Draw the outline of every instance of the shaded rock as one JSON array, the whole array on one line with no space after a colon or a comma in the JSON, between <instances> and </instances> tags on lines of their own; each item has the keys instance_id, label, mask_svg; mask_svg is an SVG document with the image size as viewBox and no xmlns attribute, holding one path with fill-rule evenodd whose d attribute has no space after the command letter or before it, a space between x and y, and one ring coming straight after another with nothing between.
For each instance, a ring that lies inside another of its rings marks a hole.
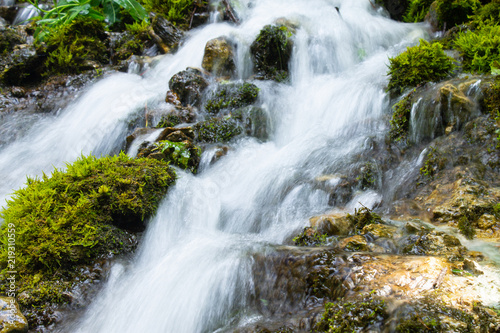
<instances>
[{"instance_id":1,"label":"shaded rock","mask_svg":"<svg viewBox=\"0 0 500 333\"><path fill-rule=\"evenodd\" d=\"M152 28L154 33L152 37L162 51L164 53L168 53L176 48L183 36L182 31L177 28L171 23L163 17L159 15L154 15L152 19Z\"/></svg>"},{"instance_id":2,"label":"shaded rock","mask_svg":"<svg viewBox=\"0 0 500 333\"><path fill-rule=\"evenodd\" d=\"M187 69L174 75L169 82L169 89L177 95L182 105L185 106L191 105L194 106L199 106L201 102L203 91L207 88L209 84L204 74L200 70L193 68L187 68Z\"/></svg>"},{"instance_id":3,"label":"shaded rock","mask_svg":"<svg viewBox=\"0 0 500 333\"><path fill-rule=\"evenodd\" d=\"M473 274L477 275L481 275L485 273L481 270L481 269L480 265L476 262L473 260L472 260L465 258L463 264L463 269L472 273Z\"/></svg>"},{"instance_id":4,"label":"shaded rock","mask_svg":"<svg viewBox=\"0 0 500 333\"><path fill-rule=\"evenodd\" d=\"M269 118L266 112L261 108L252 106L248 106L235 110L232 114L233 118L238 120L244 128L246 135L251 136L257 138L261 140L267 140L269 136Z\"/></svg>"},{"instance_id":5,"label":"shaded rock","mask_svg":"<svg viewBox=\"0 0 500 333\"><path fill-rule=\"evenodd\" d=\"M206 45L202 62L202 68L216 76L231 76L234 74L235 68L233 47L228 41L226 37L220 37L208 41Z\"/></svg>"},{"instance_id":6,"label":"shaded rock","mask_svg":"<svg viewBox=\"0 0 500 333\"><path fill-rule=\"evenodd\" d=\"M2 61L3 64L1 69L0 78L3 83L10 86L12 85L19 86L37 83L42 79L42 75L44 63L44 59L37 54L33 46L14 50L7 60Z\"/></svg>"},{"instance_id":7,"label":"shaded rock","mask_svg":"<svg viewBox=\"0 0 500 333\"><path fill-rule=\"evenodd\" d=\"M20 44L24 44L25 42L25 38L14 29L13 28L9 28L1 29L0 27L0 54L5 55L8 53L13 51L15 46Z\"/></svg>"},{"instance_id":8,"label":"shaded rock","mask_svg":"<svg viewBox=\"0 0 500 333\"><path fill-rule=\"evenodd\" d=\"M12 24L20 8L19 6L14 5L12 6L0 6L0 18L1 18L5 19L8 24Z\"/></svg>"},{"instance_id":9,"label":"shaded rock","mask_svg":"<svg viewBox=\"0 0 500 333\"><path fill-rule=\"evenodd\" d=\"M25 317L21 312L18 304L14 298L10 297L0 296L0 333L24 333L28 332L28 322Z\"/></svg>"},{"instance_id":10,"label":"shaded rock","mask_svg":"<svg viewBox=\"0 0 500 333\"><path fill-rule=\"evenodd\" d=\"M409 6L409 1L407 0L381 0L382 4L385 9L389 12L390 16L393 20L402 21L403 17L407 10ZM377 1L377 3L381 3L379 2Z\"/></svg>"},{"instance_id":11,"label":"shaded rock","mask_svg":"<svg viewBox=\"0 0 500 333\"><path fill-rule=\"evenodd\" d=\"M258 78L274 80L279 82L284 81L288 78L288 74L289 62L293 48L292 31L289 27L282 25L266 25L260 32L256 39L251 45L250 49Z\"/></svg>"},{"instance_id":12,"label":"shaded rock","mask_svg":"<svg viewBox=\"0 0 500 333\"><path fill-rule=\"evenodd\" d=\"M343 235L347 235L353 231L353 225L351 221L344 215L340 214L331 214L327 215L322 215L313 217L309 220L312 227L317 230L321 233L326 233L329 235L337 235L341 236Z\"/></svg>"}]
</instances>

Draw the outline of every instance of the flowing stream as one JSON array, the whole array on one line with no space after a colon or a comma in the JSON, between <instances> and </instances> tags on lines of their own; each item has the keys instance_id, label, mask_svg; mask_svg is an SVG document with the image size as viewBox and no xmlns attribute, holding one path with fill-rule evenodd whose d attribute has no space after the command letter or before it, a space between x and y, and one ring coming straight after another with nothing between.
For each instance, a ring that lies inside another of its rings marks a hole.
<instances>
[{"instance_id":1,"label":"flowing stream","mask_svg":"<svg viewBox=\"0 0 500 333\"><path fill-rule=\"evenodd\" d=\"M331 210L327 192L313 185L317 177L338 172L366 150L372 140L385 135L387 127L384 117L389 111L389 101L385 92L388 57L393 56L428 35L424 25L396 23L374 8L369 0L243 0L232 2L242 24L213 23L191 31L189 38L175 55L169 55L144 75L116 74L100 81L89 89L69 107L53 117L36 122L25 136L0 150L0 173L4 178L0 186L0 201L4 201L12 191L23 184L26 175L38 175L91 152L96 155L113 153L120 149L130 120L142 113L146 104L162 103L171 76L189 66L200 67L206 41L226 34L237 43L237 64L239 79L248 79L253 72L248 48L264 26L284 17L296 27L293 56L290 64L291 82L287 84L255 81L261 90L259 101L271 119L272 137L265 143L247 137L234 144L228 154L213 165L203 164L197 176L178 171L180 178L160 205L157 215L151 220L135 259L127 264L115 264L103 291L82 317L67 332L212 332L252 320L253 313L246 309L254 287L252 279L252 254L262 251L272 251L272 246L280 244L306 224L308 217ZM345 207L350 210L361 204L371 207L380 202L384 194L371 190L358 193Z\"/></svg>"}]
</instances>

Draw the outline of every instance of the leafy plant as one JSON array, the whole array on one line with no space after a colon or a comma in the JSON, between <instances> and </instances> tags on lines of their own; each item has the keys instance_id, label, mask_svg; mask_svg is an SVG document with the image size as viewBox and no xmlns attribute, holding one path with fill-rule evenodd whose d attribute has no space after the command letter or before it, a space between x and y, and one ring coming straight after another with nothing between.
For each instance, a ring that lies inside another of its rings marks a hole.
<instances>
[{"instance_id":1,"label":"leafy plant","mask_svg":"<svg viewBox=\"0 0 500 333\"><path fill-rule=\"evenodd\" d=\"M367 225L374 224L381 224L384 222L378 214L371 212L373 211L366 207L362 207L359 209L355 209L354 215L347 214L347 218L354 226L355 232L358 233Z\"/></svg>"},{"instance_id":2,"label":"leafy plant","mask_svg":"<svg viewBox=\"0 0 500 333\"><path fill-rule=\"evenodd\" d=\"M483 24L492 25L496 25L500 24L500 0L494 0L477 9L475 13L472 18L472 25L477 26Z\"/></svg>"},{"instance_id":3,"label":"leafy plant","mask_svg":"<svg viewBox=\"0 0 500 333\"><path fill-rule=\"evenodd\" d=\"M326 244L327 234L321 234L312 228L308 227L304 228L303 232L293 238L293 241L296 246L321 246Z\"/></svg>"},{"instance_id":4,"label":"leafy plant","mask_svg":"<svg viewBox=\"0 0 500 333\"><path fill-rule=\"evenodd\" d=\"M413 87L431 81L438 81L448 76L454 68L453 59L447 56L442 49L441 44L437 43L431 44L421 38L419 45L407 48L407 50L394 58L389 59L390 62L388 75L390 75L390 80L388 86L389 91L393 89L401 93L406 87Z\"/></svg>"},{"instance_id":5,"label":"leafy plant","mask_svg":"<svg viewBox=\"0 0 500 333\"><path fill-rule=\"evenodd\" d=\"M482 24L474 31L469 31L459 34L459 35L455 42L455 46L461 53L463 57L463 66L465 70L467 70L482 73L490 73L495 67L495 63L500 62L500 25L494 25L494 26Z\"/></svg>"},{"instance_id":6,"label":"leafy plant","mask_svg":"<svg viewBox=\"0 0 500 333\"><path fill-rule=\"evenodd\" d=\"M44 29L47 27L58 27L69 23L78 17L83 17L101 21L105 21L110 25L120 21L120 9L125 10L134 20L141 21L147 19L147 13L143 7L135 0L60 0L54 3L54 7L50 9L46 10L39 6L38 0L27 0L43 14L42 19L35 21L38 27L35 32L35 35L38 40L44 40L48 32Z\"/></svg>"},{"instance_id":7,"label":"leafy plant","mask_svg":"<svg viewBox=\"0 0 500 333\"><path fill-rule=\"evenodd\" d=\"M185 143L181 142L172 142L167 140L163 140L155 143L156 148L153 150L159 151L165 154L172 163L184 169L187 169L191 158L191 151L187 147Z\"/></svg>"}]
</instances>

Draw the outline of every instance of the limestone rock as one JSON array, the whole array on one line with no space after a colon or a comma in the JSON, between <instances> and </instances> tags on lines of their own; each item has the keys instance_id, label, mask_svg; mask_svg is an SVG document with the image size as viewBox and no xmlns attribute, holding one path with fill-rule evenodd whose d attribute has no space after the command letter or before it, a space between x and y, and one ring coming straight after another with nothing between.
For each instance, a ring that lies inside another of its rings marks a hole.
<instances>
[{"instance_id":1,"label":"limestone rock","mask_svg":"<svg viewBox=\"0 0 500 333\"><path fill-rule=\"evenodd\" d=\"M235 69L235 64L233 59L234 55L233 48L232 46L226 37L220 37L208 41L205 48L202 64L202 68L215 75L216 76L233 76Z\"/></svg>"},{"instance_id":2,"label":"limestone rock","mask_svg":"<svg viewBox=\"0 0 500 333\"><path fill-rule=\"evenodd\" d=\"M317 216L310 218L310 225L321 233L326 233L329 235L333 235L344 236L349 234L353 229L353 225L351 221L345 215L339 214L330 214L324 215Z\"/></svg>"},{"instance_id":3,"label":"limestone rock","mask_svg":"<svg viewBox=\"0 0 500 333\"><path fill-rule=\"evenodd\" d=\"M362 234L370 236L376 238L392 238L394 234L396 231L396 227L388 226L389 225L375 224L369 224L371 225L366 225L362 230Z\"/></svg>"},{"instance_id":4,"label":"limestone rock","mask_svg":"<svg viewBox=\"0 0 500 333\"><path fill-rule=\"evenodd\" d=\"M14 298L8 297L0 296L0 333L24 333L28 331L28 323L26 319L19 309L19 306Z\"/></svg>"},{"instance_id":5,"label":"limestone rock","mask_svg":"<svg viewBox=\"0 0 500 333\"><path fill-rule=\"evenodd\" d=\"M344 239L339 242L339 248L349 251L368 251L369 249L368 244L365 238L364 237L359 235L355 235Z\"/></svg>"}]
</instances>

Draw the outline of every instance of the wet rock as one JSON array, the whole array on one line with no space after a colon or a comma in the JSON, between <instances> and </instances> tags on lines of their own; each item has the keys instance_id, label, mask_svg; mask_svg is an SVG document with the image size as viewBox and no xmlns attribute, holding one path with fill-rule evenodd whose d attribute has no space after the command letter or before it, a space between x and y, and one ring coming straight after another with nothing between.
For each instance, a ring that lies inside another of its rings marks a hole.
<instances>
[{"instance_id":1,"label":"wet rock","mask_svg":"<svg viewBox=\"0 0 500 333\"><path fill-rule=\"evenodd\" d=\"M292 34L292 29L284 25L266 25L260 32L256 39L252 44L250 49L258 78L274 80L279 82L287 80L288 74L289 62L293 47L293 42L291 38Z\"/></svg>"},{"instance_id":2,"label":"wet rock","mask_svg":"<svg viewBox=\"0 0 500 333\"><path fill-rule=\"evenodd\" d=\"M261 140L267 140L269 136L269 118L266 112L261 108L252 106L248 106L236 110L232 113L232 117L240 122L245 131L246 135L254 137Z\"/></svg>"},{"instance_id":3,"label":"wet rock","mask_svg":"<svg viewBox=\"0 0 500 333\"><path fill-rule=\"evenodd\" d=\"M219 84L215 90L208 95L204 108L212 115L224 115L239 108L251 105L256 102L259 92L259 88L254 84L247 82L235 83Z\"/></svg>"},{"instance_id":4,"label":"wet rock","mask_svg":"<svg viewBox=\"0 0 500 333\"><path fill-rule=\"evenodd\" d=\"M231 118L226 118L222 119L216 118L210 118L206 120L198 123L193 127L193 129L196 135L196 141L203 143L220 143L227 142L241 134L243 130L236 121Z\"/></svg>"},{"instance_id":5,"label":"wet rock","mask_svg":"<svg viewBox=\"0 0 500 333\"><path fill-rule=\"evenodd\" d=\"M0 6L0 18L1 18L5 19L7 24L12 24L20 8L20 7L15 5L13 6Z\"/></svg>"},{"instance_id":6,"label":"wet rock","mask_svg":"<svg viewBox=\"0 0 500 333\"><path fill-rule=\"evenodd\" d=\"M402 252L407 254L422 255L445 256L450 261L455 261L462 260L467 251L465 247L462 246L460 242L456 237L437 231L432 231L423 235L410 235L399 240L399 245L402 249Z\"/></svg>"},{"instance_id":7,"label":"wet rock","mask_svg":"<svg viewBox=\"0 0 500 333\"><path fill-rule=\"evenodd\" d=\"M383 7L389 12L390 16L393 20L402 21L403 17L407 10L409 5L409 1L407 0L384 0L380 3L382 3Z\"/></svg>"},{"instance_id":8,"label":"wet rock","mask_svg":"<svg viewBox=\"0 0 500 333\"><path fill-rule=\"evenodd\" d=\"M10 297L0 296L0 327L1 333L24 333L28 332L28 323L25 317L21 312L18 304L14 298Z\"/></svg>"},{"instance_id":9,"label":"wet rock","mask_svg":"<svg viewBox=\"0 0 500 333\"><path fill-rule=\"evenodd\" d=\"M465 258L463 264L463 269L472 273L473 274L477 275L481 275L485 273L481 270L481 269L480 265L476 262L473 260L472 260Z\"/></svg>"},{"instance_id":10,"label":"wet rock","mask_svg":"<svg viewBox=\"0 0 500 333\"><path fill-rule=\"evenodd\" d=\"M478 219L477 223L477 227L484 230L489 229L493 227L499 223L499 222L495 217L494 215L488 214L484 214Z\"/></svg>"},{"instance_id":11,"label":"wet rock","mask_svg":"<svg viewBox=\"0 0 500 333\"><path fill-rule=\"evenodd\" d=\"M446 84L440 88L439 93L438 102L440 103L443 114L443 119L445 123L445 127L447 128L451 126L453 130L458 130L473 117L480 115L473 110L476 106L474 102L464 94L464 90L473 83L477 82L477 81L461 83L461 91L455 86L451 84Z\"/></svg>"},{"instance_id":12,"label":"wet rock","mask_svg":"<svg viewBox=\"0 0 500 333\"><path fill-rule=\"evenodd\" d=\"M371 224L366 226L362 229L362 235L366 235L367 237L374 238L392 238L397 229L396 227L388 226L389 225L375 224Z\"/></svg>"},{"instance_id":13,"label":"wet rock","mask_svg":"<svg viewBox=\"0 0 500 333\"><path fill-rule=\"evenodd\" d=\"M341 214L329 214L327 215L323 215L317 216L310 218L310 226L322 233L326 233L330 235L344 236L349 234L353 231L354 227L351 221L345 215Z\"/></svg>"},{"instance_id":14,"label":"wet rock","mask_svg":"<svg viewBox=\"0 0 500 333\"><path fill-rule=\"evenodd\" d=\"M168 53L176 48L183 36L182 31L177 28L171 23L163 17L159 15L154 15L152 19L152 27L154 34L153 36L155 41L163 53Z\"/></svg>"},{"instance_id":15,"label":"wet rock","mask_svg":"<svg viewBox=\"0 0 500 333\"><path fill-rule=\"evenodd\" d=\"M18 86L37 83L41 80L43 71L44 59L37 54L33 46L26 47L14 50L7 60L2 61L3 65L1 69L0 80L5 84L11 86L13 85Z\"/></svg>"},{"instance_id":16,"label":"wet rock","mask_svg":"<svg viewBox=\"0 0 500 333\"><path fill-rule=\"evenodd\" d=\"M20 44L24 44L26 42L24 37L20 34L16 30L12 28L8 28L2 29L0 27L0 54L5 55L13 51L15 46Z\"/></svg>"},{"instance_id":17,"label":"wet rock","mask_svg":"<svg viewBox=\"0 0 500 333\"><path fill-rule=\"evenodd\" d=\"M369 250L367 241L366 241L365 237L364 237L360 235L356 235L354 236L348 237L340 241L338 245L341 249L348 251L367 251Z\"/></svg>"},{"instance_id":18,"label":"wet rock","mask_svg":"<svg viewBox=\"0 0 500 333\"><path fill-rule=\"evenodd\" d=\"M234 55L233 47L232 46L226 37L220 37L208 41L206 45L202 62L202 68L216 76L232 76L235 70Z\"/></svg>"},{"instance_id":19,"label":"wet rock","mask_svg":"<svg viewBox=\"0 0 500 333\"><path fill-rule=\"evenodd\" d=\"M190 105L195 106L199 106L201 103L203 93L209 84L203 72L198 69L192 68L187 68L187 69L174 75L169 82L169 89L177 95L182 105L186 106Z\"/></svg>"}]
</instances>

